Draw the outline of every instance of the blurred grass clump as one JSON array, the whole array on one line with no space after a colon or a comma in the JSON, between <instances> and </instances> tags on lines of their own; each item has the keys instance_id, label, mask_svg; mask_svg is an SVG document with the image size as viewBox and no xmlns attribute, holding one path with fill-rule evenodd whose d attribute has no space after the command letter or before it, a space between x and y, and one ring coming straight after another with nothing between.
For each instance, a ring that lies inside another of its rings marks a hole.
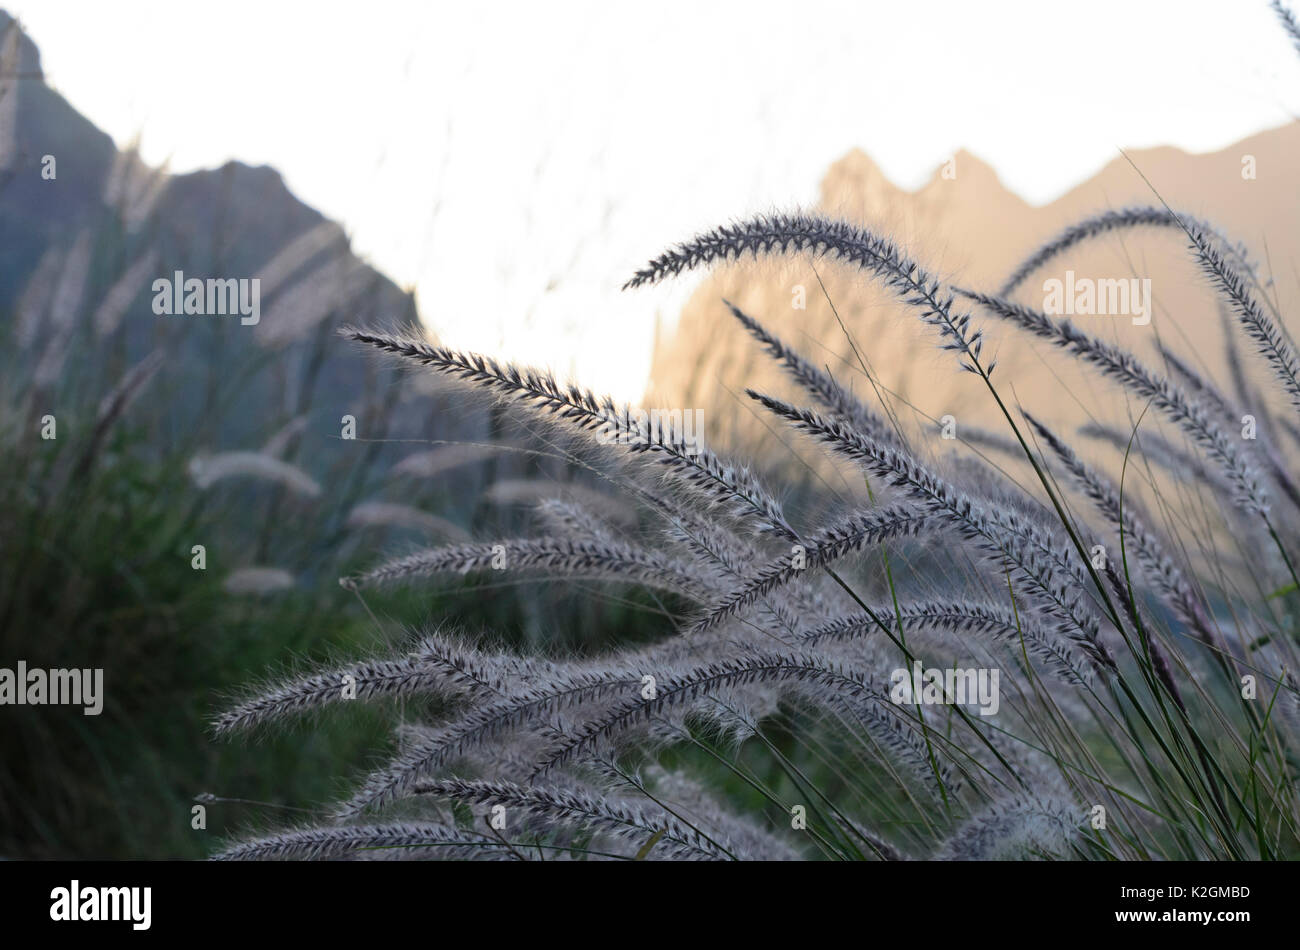
<instances>
[{"instance_id":1,"label":"blurred grass clump","mask_svg":"<svg viewBox=\"0 0 1300 950\"><path fill-rule=\"evenodd\" d=\"M8 307L0 310L0 667L104 669L103 714L87 717L80 706L0 706L0 858L172 858L205 856L220 836L338 796L337 764L384 743L386 716L359 706L324 732L247 747L215 742L208 725L214 709L253 672L351 654L403 633L386 615L490 630L502 641L549 639L578 647L590 631L617 629L635 638L648 604L636 593L625 602L533 588L505 598L468 585L408 604L409 594L361 601L336 582L381 550L402 550L483 529L508 530L530 516L528 492L494 498L482 492L493 481L568 483L576 473L563 462L512 450L498 415L455 394L424 391L334 342L337 325L350 317L415 320L414 301L372 270L346 294L302 292L353 259L345 246L296 247L261 265L200 255L160 227L127 227L120 209L104 207L93 221L53 240ZM290 272L305 275L266 293L261 326L242 327L237 316L160 317L152 313L150 283L160 274ZM242 801L207 803L206 830L191 827L194 796L203 794ZM302 222L307 239L324 227L312 211ZM355 419L356 439L342 436L346 415Z\"/></svg>"}]
</instances>

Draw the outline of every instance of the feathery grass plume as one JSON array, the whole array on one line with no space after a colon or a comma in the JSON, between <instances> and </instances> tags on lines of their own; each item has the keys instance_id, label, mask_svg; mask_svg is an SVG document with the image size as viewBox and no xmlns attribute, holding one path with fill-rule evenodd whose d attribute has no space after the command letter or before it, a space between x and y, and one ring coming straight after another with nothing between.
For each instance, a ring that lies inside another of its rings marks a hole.
<instances>
[{"instance_id":1,"label":"feathery grass plume","mask_svg":"<svg viewBox=\"0 0 1300 950\"><path fill-rule=\"evenodd\" d=\"M494 482L483 493L483 498L497 505L534 505L553 500L567 500L597 512L608 521L624 526L635 524L636 516L635 510L627 505L621 504L612 496L577 482L558 482L533 478L529 479L505 479Z\"/></svg>"},{"instance_id":2,"label":"feathery grass plume","mask_svg":"<svg viewBox=\"0 0 1300 950\"><path fill-rule=\"evenodd\" d=\"M654 510L667 522L666 533L668 543L682 547L718 589L728 589L746 580L754 562L767 559L768 555L750 540L741 536L721 522L697 514L668 500L651 497ZM825 614L824 606L807 585L792 577L788 582L789 598L763 602L759 613L792 635L800 624L800 618L814 619Z\"/></svg>"},{"instance_id":3,"label":"feathery grass plume","mask_svg":"<svg viewBox=\"0 0 1300 950\"><path fill-rule=\"evenodd\" d=\"M1091 667L1069 647L1068 642L1037 624L1033 615L1019 614L1016 610L973 600L929 601L875 605L869 613L844 614L804 632L801 637L810 648L826 640L840 641L880 635L881 622L895 633L931 628L958 634L974 634L988 637L995 642L1018 649L1022 642L1030 653L1043 662L1045 670L1056 679L1067 683L1089 685L1094 679Z\"/></svg>"},{"instance_id":4,"label":"feathery grass plume","mask_svg":"<svg viewBox=\"0 0 1300 950\"><path fill-rule=\"evenodd\" d=\"M1175 354L1163 342L1157 342L1156 347L1162 358L1174 374L1184 381L1184 385L1195 395L1210 405L1228 427L1232 427L1244 421L1239 408L1231 404L1229 399L1221 390ZM1268 474L1276 485L1295 506L1300 507L1300 486L1287 470L1287 465L1271 439L1259 441L1255 447L1256 455L1260 456ZM1254 414L1265 416L1268 425L1275 425L1278 421L1267 417L1267 412L1252 405L1247 406ZM1235 352L1230 349L1228 355L1230 363L1237 359ZM1233 373L1240 374L1240 366Z\"/></svg>"},{"instance_id":5,"label":"feathery grass plume","mask_svg":"<svg viewBox=\"0 0 1300 950\"><path fill-rule=\"evenodd\" d=\"M1106 479L1081 460L1073 450L1042 422L1025 413L1030 424L1065 467L1074 481L1102 515L1120 531L1126 543L1131 543L1138 562L1150 582L1154 584L1181 620L1209 645L1222 650L1223 644L1209 620L1207 607L1202 596L1197 593L1157 539L1133 513L1133 501L1122 504L1118 490Z\"/></svg>"},{"instance_id":6,"label":"feathery grass plume","mask_svg":"<svg viewBox=\"0 0 1300 950\"><path fill-rule=\"evenodd\" d=\"M625 581L669 590L697 600L707 597L707 591L701 590L700 579L691 572L688 565L674 561L658 552L615 541L565 538L537 538L454 545L420 551L388 562L362 574L343 579L341 583L347 589L361 589L409 582L416 578L444 574L464 574L488 570L531 572L547 572L554 576ZM494 562L503 566L494 568Z\"/></svg>"},{"instance_id":7,"label":"feathery grass plume","mask_svg":"<svg viewBox=\"0 0 1300 950\"><path fill-rule=\"evenodd\" d=\"M1145 650L1150 656L1152 668L1179 710L1186 714L1187 708L1177 684L1172 665L1165 649L1157 638L1149 636L1143 638L1141 633L1152 629L1129 584L1121 577L1113 561L1107 559L1102 571L1117 600L1123 607L1134 637L1143 643Z\"/></svg>"},{"instance_id":8,"label":"feathery grass plume","mask_svg":"<svg viewBox=\"0 0 1300 950\"><path fill-rule=\"evenodd\" d=\"M603 774L611 785L631 789L642 794L653 794L670 803L674 811L689 818L695 826L714 831L716 837L726 841L733 852L743 860L766 860L789 861L799 859L800 852L770 830L759 825L746 814L735 812L718 801L714 794L697 780L679 771L670 771L656 764L649 764L644 770L644 778L625 772L603 761L592 765ZM881 842L882 849L893 854L895 859L901 857L895 849Z\"/></svg>"},{"instance_id":9,"label":"feathery grass plume","mask_svg":"<svg viewBox=\"0 0 1300 950\"><path fill-rule=\"evenodd\" d=\"M148 282L150 276L156 272L159 260L157 247L152 247L136 259L111 287L92 317L92 321L96 334L101 337L110 335L117 330L128 308Z\"/></svg>"},{"instance_id":10,"label":"feathery grass plume","mask_svg":"<svg viewBox=\"0 0 1300 950\"><path fill-rule=\"evenodd\" d=\"M1087 589L1087 581L1072 557L1073 551L1045 534L1042 528L1011 512L987 508L927 470L908 455L882 445L832 419L808 409L801 409L748 389L748 394L762 405L864 467L873 474L906 491L932 514L946 519L986 557L998 563L1011 565L1022 579L1027 581L1036 602L1060 623L1060 628L1101 671L1113 670L1116 665L1102 639L1098 619L1085 604L1079 591ZM1066 582L1058 578L1061 571L1067 575Z\"/></svg>"},{"instance_id":11,"label":"feathery grass plume","mask_svg":"<svg viewBox=\"0 0 1300 950\"><path fill-rule=\"evenodd\" d=\"M617 442L631 453L655 453L665 465L665 472L682 485L698 491L701 497L759 517L758 528L790 538L795 536L776 501L747 469L729 465L705 448L684 445L679 434L636 424L630 410L617 408L610 397L599 397L578 385L561 385L549 372L501 364L491 358L438 346L419 338L342 327L342 335L484 389L589 436ZM626 442L618 437L632 426L641 430Z\"/></svg>"},{"instance_id":12,"label":"feathery grass plume","mask_svg":"<svg viewBox=\"0 0 1300 950\"><path fill-rule=\"evenodd\" d=\"M112 389L101 398L97 409L96 426L108 426L125 411L152 379L165 361L165 353L160 349L153 351L125 372L122 377Z\"/></svg>"},{"instance_id":13,"label":"feathery grass plume","mask_svg":"<svg viewBox=\"0 0 1300 950\"><path fill-rule=\"evenodd\" d=\"M1157 342L1156 348L1173 373L1183 380L1186 387L1196 396L1202 399L1212 407L1229 427L1238 424L1242 419L1240 410L1230 404L1229 399L1214 385L1174 353L1163 342ZM1258 454L1263 456L1263 461L1271 478L1293 504L1300 508L1300 487L1286 469L1286 464L1279 454L1271 440L1263 440L1258 446Z\"/></svg>"},{"instance_id":14,"label":"feathery grass plume","mask_svg":"<svg viewBox=\"0 0 1300 950\"><path fill-rule=\"evenodd\" d=\"M1023 459L1023 450L1019 442L1000 433L985 429L969 424L962 424L958 440L967 445L980 447L1018 459Z\"/></svg>"},{"instance_id":15,"label":"feathery grass plume","mask_svg":"<svg viewBox=\"0 0 1300 950\"><path fill-rule=\"evenodd\" d=\"M457 542L469 540L469 534L461 527L442 517L408 505L379 501L365 501L354 506L348 514L345 525L352 528L377 527L389 527L407 529L438 536Z\"/></svg>"},{"instance_id":16,"label":"feathery grass plume","mask_svg":"<svg viewBox=\"0 0 1300 950\"><path fill-rule=\"evenodd\" d=\"M1291 11L1278 0L1271 0L1270 7L1278 17L1284 29L1298 52L1300 52L1300 27Z\"/></svg>"},{"instance_id":17,"label":"feathery grass plume","mask_svg":"<svg viewBox=\"0 0 1300 950\"><path fill-rule=\"evenodd\" d=\"M375 281L376 275L370 267L350 254L344 247L335 260L320 266L280 293L254 328L254 338L260 345L269 349L281 348L305 336L332 313L347 307Z\"/></svg>"},{"instance_id":18,"label":"feathery grass plume","mask_svg":"<svg viewBox=\"0 0 1300 950\"><path fill-rule=\"evenodd\" d=\"M650 806L623 798L596 796L584 790L554 786L527 786L509 782L450 778L419 783L411 790L418 795L428 795L467 803L500 805L545 819L580 828L608 833L619 841L639 847L656 835L661 836L650 853L682 860L724 860L733 857L731 850L681 821L659 806Z\"/></svg>"},{"instance_id":19,"label":"feathery grass plume","mask_svg":"<svg viewBox=\"0 0 1300 950\"><path fill-rule=\"evenodd\" d=\"M404 458L390 469L389 473L391 477L407 476L419 478L431 478L460 467L489 459L510 448L506 446L464 443L444 445L436 448L415 453Z\"/></svg>"},{"instance_id":20,"label":"feathery grass plume","mask_svg":"<svg viewBox=\"0 0 1300 950\"><path fill-rule=\"evenodd\" d=\"M106 177L102 193L104 204L118 211L128 234L135 234L149 218L170 181L166 164L155 169L141 158L138 138L117 153Z\"/></svg>"},{"instance_id":21,"label":"feathery grass plume","mask_svg":"<svg viewBox=\"0 0 1300 950\"><path fill-rule=\"evenodd\" d=\"M846 690L843 684L816 678L799 678L792 681L787 689L793 698L800 699L814 714L824 716L828 710L837 710L841 722L887 753L892 762L902 765L909 773L914 783L936 801L961 792L962 780L954 777L949 764L938 757L938 748L930 742L918 720L905 711L906 707L886 701L888 693L883 684L868 676L864 678L869 692L864 694ZM807 654L829 668L846 667L850 662L842 658L817 654Z\"/></svg>"},{"instance_id":22,"label":"feathery grass plume","mask_svg":"<svg viewBox=\"0 0 1300 950\"><path fill-rule=\"evenodd\" d=\"M75 475L83 475L93 464L111 427L148 385L165 361L165 353L160 349L156 349L129 369L112 389L101 398L91 436L74 469Z\"/></svg>"},{"instance_id":23,"label":"feathery grass plume","mask_svg":"<svg viewBox=\"0 0 1300 950\"><path fill-rule=\"evenodd\" d=\"M1170 371L1170 375L1182 379L1183 387L1189 394L1202 400L1224 419L1236 419L1234 409L1229 404L1227 397L1183 359L1171 350L1163 341L1156 340L1155 347L1162 360Z\"/></svg>"},{"instance_id":24,"label":"feathery grass plume","mask_svg":"<svg viewBox=\"0 0 1300 950\"><path fill-rule=\"evenodd\" d=\"M1281 330L1259 304L1246 279L1224 254L1221 244L1194 221L1184 220L1183 226L1198 263L1230 305L1244 331L1272 368L1294 408L1300 409L1300 364Z\"/></svg>"},{"instance_id":25,"label":"feathery grass plume","mask_svg":"<svg viewBox=\"0 0 1300 950\"><path fill-rule=\"evenodd\" d=\"M837 258L875 275L898 297L919 310L922 321L936 329L944 341L943 349L958 352L962 369L987 377L992 374L995 363L981 370L978 363L983 341L982 331L972 328L969 313L953 313L954 296L943 285L890 241L846 221L802 214L760 216L742 223L708 231L656 257L624 284L624 290L654 283L689 270L719 262L739 259L748 253L754 256L781 255L804 251L815 257Z\"/></svg>"},{"instance_id":26,"label":"feathery grass plume","mask_svg":"<svg viewBox=\"0 0 1300 950\"><path fill-rule=\"evenodd\" d=\"M562 668L553 662L536 657L522 656L504 652L489 653L464 639L439 632L424 636L410 655L426 664L444 671L452 684L471 696L479 698L499 698L518 694L530 685L542 682L560 672Z\"/></svg>"},{"instance_id":27,"label":"feathery grass plume","mask_svg":"<svg viewBox=\"0 0 1300 950\"><path fill-rule=\"evenodd\" d=\"M638 693L598 711L595 715L565 733L539 757L533 777L544 774L579 757L603 753L619 736L669 709L693 703L721 688L788 681L816 690L822 702L841 703L856 711L866 709L876 723L889 723L893 733L887 732L896 751L910 754L920 774L931 775L931 764L924 753L898 725L899 710L888 701L888 691L868 675L815 654L757 653L718 660L681 671L667 671L658 681L654 696L646 697ZM952 780L941 769L941 778L947 785Z\"/></svg>"},{"instance_id":28,"label":"feathery grass plume","mask_svg":"<svg viewBox=\"0 0 1300 950\"><path fill-rule=\"evenodd\" d=\"M65 254L64 248L52 244L44 253L28 278L16 305L13 334L18 347L25 350L32 346L42 328L62 270Z\"/></svg>"},{"instance_id":29,"label":"feathery grass plume","mask_svg":"<svg viewBox=\"0 0 1300 950\"><path fill-rule=\"evenodd\" d=\"M288 452L292 443L306 428L310 421L309 413L303 413L291 419L271 436L264 444L261 450L264 454L279 458L283 458Z\"/></svg>"},{"instance_id":30,"label":"feathery grass plume","mask_svg":"<svg viewBox=\"0 0 1300 950\"><path fill-rule=\"evenodd\" d=\"M77 320L85 295L94 247L94 233L88 226L80 231L65 256L51 296L45 322L41 329L46 344L33 372L33 386L43 388L54 384L59 378L70 347L70 340L77 326Z\"/></svg>"},{"instance_id":31,"label":"feathery grass plume","mask_svg":"<svg viewBox=\"0 0 1300 950\"><path fill-rule=\"evenodd\" d=\"M1005 283L997 296L1005 299L1032 273L1049 260L1084 240L1117 229L1141 226L1173 227L1184 232L1197 263L1231 306L1245 332L1272 367L1295 407L1300 408L1300 365L1281 331L1256 300L1242 271L1253 275L1253 266L1243 246L1232 242L1210 225L1186 214L1179 214L1166 207L1139 207L1106 212L1072 226L1031 255Z\"/></svg>"},{"instance_id":32,"label":"feathery grass plume","mask_svg":"<svg viewBox=\"0 0 1300 950\"><path fill-rule=\"evenodd\" d=\"M919 510L912 505L901 504L888 508L871 508L857 512L811 536L804 546L803 559L796 561L792 555L782 556L757 573L748 576L743 585L728 592L725 597L710 606L708 612L696 622L691 631L697 633L710 629L747 606L770 594L789 581L802 576L806 570L827 565L851 553L890 539L912 537L945 525L945 519Z\"/></svg>"},{"instance_id":33,"label":"feathery grass plume","mask_svg":"<svg viewBox=\"0 0 1300 950\"><path fill-rule=\"evenodd\" d=\"M294 587L294 579L292 574L280 568L260 566L251 566L233 570L223 582L223 588L226 592L234 594L265 594L290 589Z\"/></svg>"},{"instance_id":34,"label":"feathery grass plume","mask_svg":"<svg viewBox=\"0 0 1300 950\"><path fill-rule=\"evenodd\" d=\"M1240 406L1249 411L1256 412L1259 408L1262 401L1258 390L1249 378L1237 344L1233 316L1227 304L1220 299L1217 307L1223 332L1223 341L1226 361L1233 386L1233 392Z\"/></svg>"},{"instance_id":35,"label":"feathery grass plume","mask_svg":"<svg viewBox=\"0 0 1300 950\"><path fill-rule=\"evenodd\" d=\"M232 451L205 455L198 455L191 459L189 469L191 476L200 488L207 489L223 479L235 477L249 477L277 483L299 494L312 498L318 497L322 493L319 484L303 470L263 452Z\"/></svg>"},{"instance_id":36,"label":"feathery grass plume","mask_svg":"<svg viewBox=\"0 0 1300 950\"><path fill-rule=\"evenodd\" d=\"M1193 222L1206 233L1212 234L1242 266L1253 271L1248 252L1243 245L1233 243L1208 224L1184 213L1178 214L1163 206L1135 206L1118 209L1106 210L1068 226L1029 255L1013 272L998 291L998 296L1008 298L1034 273L1051 261L1079 244L1105 234L1143 227L1168 228L1182 230L1185 222Z\"/></svg>"},{"instance_id":37,"label":"feathery grass plume","mask_svg":"<svg viewBox=\"0 0 1300 950\"><path fill-rule=\"evenodd\" d=\"M693 705L688 715L692 724L702 734L707 732L715 744L738 754L745 742L760 735L763 721L779 712L782 696L777 688L744 687L712 693ZM667 739L670 745L682 736L678 735ZM655 720L656 724L668 720Z\"/></svg>"},{"instance_id":38,"label":"feathery grass plume","mask_svg":"<svg viewBox=\"0 0 1300 950\"><path fill-rule=\"evenodd\" d=\"M21 32L17 20L11 20L0 38L0 172L8 171L15 162L17 155L16 132L17 128L18 100L17 92L20 67Z\"/></svg>"},{"instance_id":39,"label":"feathery grass plume","mask_svg":"<svg viewBox=\"0 0 1300 950\"><path fill-rule=\"evenodd\" d=\"M948 288L887 240L847 223L806 215L766 217L709 232L658 257L629 281L631 287L719 261L795 252L836 259L878 279L914 308L987 386L1039 481L1031 491L970 452L940 453L936 463L908 450L907 436L734 305L730 312L817 405L809 409L750 391L757 402L865 472L877 506L864 508L811 484L794 501L819 530L797 531L754 474L651 427L629 409L548 374L441 347L422 338L348 329L344 334L581 436L550 455L628 492L626 530L593 502L554 496L537 507L542 536L430 548L342 581L353 589L502 567L525 579L583 577L628 581L680 595L646 610L662 627L591 657L492 648L442 633L354 666L358 699L404 696L396 752L332 812L345 821L373 811L379 850L353 849L351 823L249 843L247 856L435 856L632 858L760 858L822 855L833 858L1278 858L1300 849L1289 726L1300 720L1290 601L1295 595L1250 548L1269 522L1265 491L1279 485L1276 522L1289 532L1296 521L1287 444L1237 445L1233 403L1215 381L1162 347L1163 377L1124 351L1004 298L1037 269L1087 238L1140 225L1185 230L1230 319L1243 324L1287 389L1290 345L1244 251L1208 225L1165 209L1122 209L1076 224L1031 257L997 298ZM954 301L1048 337L1170 418L1195 449L1187 454L1166 439L1095 422L1093 434L1170 470L1179 492L1165 493L1166 473L1141 469L1142 507L1042 420L1013 418L980 358L981 335ZM921 654L954 671L967 651L1000 672L997 711L950 694L908 705L892 702L885 675ZM324 708L341 692L327 669L268 688L227 711L222 733ZM1091 559L1053 474L1091 505L1085 524L1105 537L1118 528L1139 589L1130 585L1127 559ZM1269 709L1198 675L1206 656L1260 672ZM513 809L512 841L456 838L495 804ZM1274 430L1288 428L1235 365L1236 401ZM489 496L524 499L569 489L542 479L490 488ZM879 548L868 569L846 579L831 567L841 557ZM1112 828L1085 832L1082 802L1105 802ZM421 843L407 834L406 818L442 829ZM1017 454L1014 444L977 431L971 441ZM792 804L807 806L807 826L790 823ZM1130 651L1117 662L1109 646L1116 635ZM1237 505L1214 503L1226 485Z\"/></svg>"},{"instance_id":40,"label":"feathery grass plume","mask_svg":"<svg viewBox=\"0 0 1300 950\"><path fill-rule=\"evenodd\" d=\"M791 377L835 415L868 432L881 441L898 443L898 436L886 422L865 406L849 391L842 386L827 372L813 365L729 301L723 300L732 314L758 342L762 343L770 355L781 363Z\"/></svg>"},{"instance_id":41,"label":"feathery grass plume","mask_svg":"<svg viewBox=\"0 0 1300 950\"><path fill-rule=\"evenodd\" d=\"M1132 449L1132 454L1184 479L1202 482L1231 490L1220 466L1216 465L1212 470L1199 455L1183 449L1167 439L1153 433L1135 434L1128 430L1097 423L1088 423L1077 429L1080 437L1102 441L1123 454Z\"/></svg>"},{"instance_id":42,"label":"feathery grass plume","mask_svg":"<svg viewBox=\"0 0 1300 950\"><path fill-rule=\"evenodd\" d=\"M388 766L370 775L349 801L339 807L338 818L351 818L369 809L379 809L408 794L416 783L456 760L466 757L485 745L497 741L503 734L525 727L549 726L553 716L585 701L592 702L616 693L641 689L641 673L635 669L608 668L599 670L558 670L541 685L528 685L510 696L472 708L458 720L413 743Z\"/></svg>"},{"instance_id":43,"label":"feathery grass plume","mask_svg":"<svg viewBox=\"0 0 1300 950\"><path fill-rule=\"evenodd\" d=\"M538 518L542 525L550 531L576 538L588 538L600 541L612 541L616 539L608 524L579 504L560 498L546 498L539 502L536 507Z\"/></svg>"},{"instance_id":44,"label":"feathery grass plume","mask_svg":"<svg viewBox=\"0 0 1300 950\"><path fill-rule=\"evenodd\" d=\"M261 293L268 297L281 287L285 281L317 255L327 250L341 252L347 249L347 239L344 230L337 222L323 221L292 239L266 263L257 269L256 274L260 281Z\"/></svg>"},{"instance_id":45,"label":"feathery grass plume","mask_svg":"<svg viewBox=\"0 0 1300 950\"><path fill-rule=\"evenodd\" d=\"M996 803L969 820L946 841L934 856L934 860L965 861L1060 859L1070 857L1075 840L1081 836L1084 819L1083 810L1064 797L1029 794L1014 796Z\"/></svg>"},{"instance_id":46,"label":"feathery grass plume","mask_svg":"<svg viewBox=\"0 0 1300 950\"><path fill-rule=\"evenodd\" d=\"M709 565L732 577L741 577L758 557L762 556L759 546L731 529L724 523L692 511L668 498L651 498L654 511L665 521L668 539L684 547L691 557L704 564Z\"/></svg>"},{"instance_id":47,"label":"feathery grass plume","mask_svg":"<svg viewBox=\"0 0 1300 950\"><path fill-rule=\"evenodd\" d=\"M420 695L446 700L460 695L466 689L460 673L454 676L446 663L433 662L433 654L418 653L414 655L390 659L382 658L321 671L286 681L251 695L221 713L214 722L214 732L220 736L278 722L318 710L333 704L347 701Z\"/></svg>"},{"instance_id":48,"label":"feathery grass plume","mask_svg":"<svg viewBox=\"0 0 1300 950\"><path fill-rule=\"evenodd\" d=\"M1056 320L1041 312L1005 299L971 291L960 291L992 314L1052 343L1101 370L1103 374L1116 380L1127 390L1150 402L1199 444L1222 469L1233 489L1234 501L1245 509L1265 516L1269 509L1268 494L1255 467L1214 422L1206 408L1164 377L1147 367L1129 352L1083 332L1068 319Z\"/></svg>"},{"instance_id":49,"label":"feathery grass plume","mask_svg":"<svg viewBox=\"0 0 1300 950\"><path fill-rule=\"evenodd\" d=\"M50 311L48 316L49 324L55 333L65 332L71 328L75 322L83 300L94 248L94 232L87 226L78 233L65 258L59 280L51 300Z\"/></svg>"},{"instance_id":50,"label":"feathery grass plume","mask_svg":"<svg viewBox=\"0 0 1300 950\"><path fill-rule=\"evenodd\" d=\"M388 851L390 856L453 859L518 859L512 847L499 839L438 824L422 822L402 822L377 825L347 825L312 827L285 831L232 844L215 855L213 859L227 861L262 860L335 860L377 855L373 852Z\"/></svg>"},{"instance_id":51,"label":"feathery grass plume","mask_svg":"<svg viewBox=\"0 0 1300 950\"><path fill-rule=\"evenodd\" d=\"M1026 493L1023 487L1008 479L1005 474L995 469L981 458L955 452L943 460L950 473L948 480L990 505L1018 514L1026 520L1040 525L1050 532L1056 530L1057 522L1055 512L1037 498ZM1017 461L1024 458L1023 449L1017 444Z\"/></svg>"}]
</instances>

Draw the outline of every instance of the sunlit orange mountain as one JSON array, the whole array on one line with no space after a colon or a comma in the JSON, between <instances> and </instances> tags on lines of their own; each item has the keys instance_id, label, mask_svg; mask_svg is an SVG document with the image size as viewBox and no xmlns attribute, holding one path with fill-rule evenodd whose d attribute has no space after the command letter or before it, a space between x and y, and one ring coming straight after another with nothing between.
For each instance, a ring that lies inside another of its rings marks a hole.
<instances>
[{"instance_id":1,"label":"sunlit orange mountain","mask_svg":"<svg viewBox=\"0 0 1300 950\"><path fill-rule=\"evenodd\" d=\"M1160 147L1121 154L1092 177L1053 202L1037 207L1026 203L979 158L962 151L917 191L902 190L888 180L865 153L855 150L834 163L822 182L819 211L853 220L896 238L920 263L959 285L994 292L1025 256L1068 224L1099 211L1164 200L1173 208L1213 222L1252 251L1277 308L1294 319L1300 275L1300 123L1291 123L1206 155ZM890 398L903 423L938 432L933 420L952 414L959 425L996 427L991 398L975 376L958 372L956 358L936 347L936 336L908 309L866 277L835 263L796 255L782 261L744 261L719 268L692 296L674 333L659 342L648 404L704 408L707 439L738 450L785 452L792 435L755 411L742 394L746 386L794 392L730 315L721 301L727 297L877 405L863 362ZM1018 292L1020 302L1043 308L1048 280L1150 278L1151 321L1139 326L1129 317L1075 315L1075 324L1132 350L1163 371L1158 341L1231 389L1226 377L1223 326L1215 296L1175 230L1149 228L1113 233L1081 246L1034 275ZM975 311L988 336L985 352L997 353L999 384L1028 408L1071 427L1093 420L1124 425L1144 408L1117 388L1040 341ZM1248 376L1267 384L1269 372L1239 333L1236 340ZM796 308L802 293L807 309Z\"/></svg>"}]
</instances>

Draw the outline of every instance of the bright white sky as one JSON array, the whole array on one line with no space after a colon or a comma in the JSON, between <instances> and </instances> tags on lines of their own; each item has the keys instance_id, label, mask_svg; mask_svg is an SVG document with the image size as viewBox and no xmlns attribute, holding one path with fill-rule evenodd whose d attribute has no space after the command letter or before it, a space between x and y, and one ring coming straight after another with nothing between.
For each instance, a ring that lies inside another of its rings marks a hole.
<instances>
[{"instance_id":1,"label":"bright white sky","mask_svg":"<svg viewBox=\"0 0 1300 950\"><path fill-rule=\"evenodd\" d=\"M40 45L48 81L121 145L140 132L146 159L184 172L234 159L277 167L299 198L346 225L357 251L404 286L416 288L424 319L449 343L546 365L624 398L637 398L648 373L656 313L671 325L687 286L619 293L620 283L648 257L694 231L750 212L813 202L827 166L852 147L863 147L898 185L915 188L962 146L990 163L1011 188L1035 203L1047 202L1113 159L1117 148L1168 144L1204 152L1288 120L1300 103L1300 65L1263 0L1089 0L1085 3L918 0L879 2L487 2L147 2L143 0L1 0Z\"/></svg>"}]
</instances>

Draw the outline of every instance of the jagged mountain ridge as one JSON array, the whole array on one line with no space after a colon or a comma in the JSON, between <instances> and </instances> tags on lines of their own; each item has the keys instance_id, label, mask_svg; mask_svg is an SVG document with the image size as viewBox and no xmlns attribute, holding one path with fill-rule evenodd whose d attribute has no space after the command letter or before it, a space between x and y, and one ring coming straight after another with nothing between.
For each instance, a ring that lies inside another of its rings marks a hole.
<instances>
[{"instance_id":1,"label":"jagged mountain ridge","mask_svg":"<svg viewBox=\"0 0 1300 950\"><path fill-rule=\"evenodd\" d=\"M1063 227L1098 211L1160 201L1213 222L1252 250L1283 314L1296 312L1300 193L1295 156L1300 153L1300 123L1291 123L1204 155L1169 148L1136 150L1113 160L1089 179L1047 205L1033 207L1004 185L990 166L965 151L954 156L955 177L944 177L943 166L916 192L896 187L860 149L833 163L822 183L818 210L866 225L899 241L919 262L959 285L993 292L1028 253ZM790 393L787 383L726 311L722 299L732 300L876 404L876 400L826 296L830 296L877 380L898 394L900 412L924 427L948 413L969 424L998 426L991 402L973 377L957 372L955 361L909 311L867 279L826 260L811 268L805 255L782 260L723 265L694 292L673 335L661 342L654 361L649 403L701 407L708 413L707 438L739 451L786 455L789 434L776 434L733 396L748 385ZM1137 327L1126 317L1078 316L1075 323L1104 338L1135 349L1151 366L1163 366L1154 346L1158 339L1215 379L1225 379L1224 337L1214 295L1186 252L1185 241L1168 229L1140 229L1091 241L1032 277L1017 299L1042 308L1045 281L1073 270L1079 278L1151 278L1152 322ZM1012 385L1023 404L1075 425L1095 419L1126 422L1143 408L1042 342L976 313L999 360L999 377ZM1254 377L1268 377L1249 345L1238 337L1237 345ZM1242 175L1244 157L1253 156L1256 178ZM805 290L806 310L794 309L795 290ZM1160 192L1155 195L1133 166Z\"/></svg>"},{"instance_id":2,"label":"jagged mountain ridge","mask_svg":"<svg viewBox=\"0 0 1300 950\"><path fill-rule=\"evenodd\" d=\"M483 439L488 435L487 413L455 409L420 380L408 377L334 336L340 324L411 325L418 321L413 297L352 253L344 230L292 195L277 170L231 161L221 168L177 175L145 166L130 149L123 151L45 82L36 45L9 15L0 10L0 257L0 340L62 365L60 386L84 385L69 369L93 349L105 357L108 380L83 381L85 386L107 384L158 347L168 354L159 386L173 403L169 423L151 436L157 446L198 429L205 449L253 449L272 431L309 410L309 429L336 439L298 461L317 469L334 447L343 414L353 415L368 438ZM238 316L158 316L152 311L152 280L179 272L195 278L259 278L261 313L257 326L242 326ZM236 405L211 412L206 390L228 373L246 374ZM116 292L120 295L117 319L106 320L102 304ZM51 181L42 175L45 155L55 156L56 175ZM411 412L388 412L394 400L416 400ZM411 449L381 447L375 451L398 457ZM76 294L60 296L60 286L80 286Z\"/></svg>"}]
</instances>

